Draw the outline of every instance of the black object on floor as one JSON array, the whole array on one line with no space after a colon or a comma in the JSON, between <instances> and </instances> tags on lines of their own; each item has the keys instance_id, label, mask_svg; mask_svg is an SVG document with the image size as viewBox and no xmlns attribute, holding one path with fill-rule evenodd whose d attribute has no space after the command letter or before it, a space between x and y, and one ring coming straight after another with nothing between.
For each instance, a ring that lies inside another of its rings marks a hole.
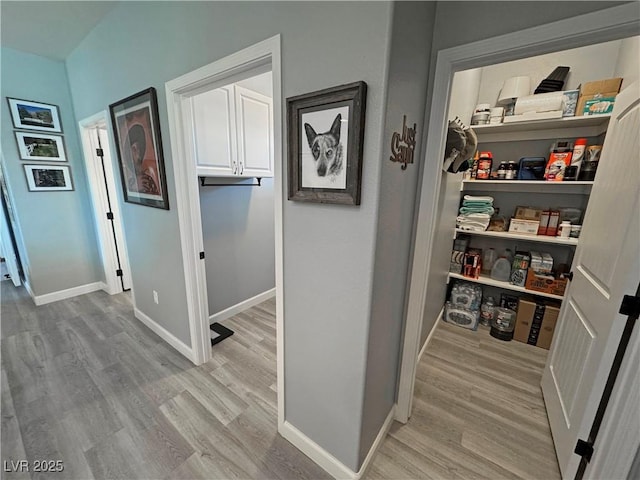
<instances>
[{"instance_id":1,"label":"black object on floor","mask_svg":"<svg viewBox=\"0 0 640 480\"><path fill-rule=\"evenodd\" d=\"M216 322L210 325L211 333L210 331L211 339L211 344L212 346L233 335L235 333L226 327Z\"/></svg>"}]
</instances>

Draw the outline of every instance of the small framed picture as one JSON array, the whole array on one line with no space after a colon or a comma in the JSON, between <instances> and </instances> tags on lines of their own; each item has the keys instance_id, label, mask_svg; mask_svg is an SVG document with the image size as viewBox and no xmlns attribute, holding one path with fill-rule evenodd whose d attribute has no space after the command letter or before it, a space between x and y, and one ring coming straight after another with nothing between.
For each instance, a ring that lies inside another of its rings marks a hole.
<instances>
[{"instance_id":1,"label":"small framed picture","mask_svg":"<svg viewBox=\"0 0 640 480\"><path fill-rule=\"evenodd\" d=\"M26 160L53 161L58 161L63 162L67 160L62 136L56 135L51 135L27 132L22 132L16 131L15 134L21 159Z\"/></svg>"},{"instance_id":2,"label":"small framed picture","mask_svg":"<svg viewBox=\"0 0 640 480\"><path fill-rule=\"evenodd\" d=\"M125 201L142 205L169 210L169 205L159 123L156 90L152 87L110 105L110 111L117 151Z\"/></svg>"},{"instance_id":3,"label":"small framed picture","mask_svg":"<svg viewBox=\"0 0 640 480\"><path fill-rule=\"evenodd\" d=\"M13 121L14 127L18 129L25 129L61 133L62 129L57 106L43 103L12 98L7 98Z\"/></svg>"},{"instance_id":4,"label":"small framed picture","mask_svg":"<svg viewBox=\"0 0 640 480\"><path fill-rule=\"evenodd\" d=\"M365 82L357 82L287 99L289 199L296 201L358 205L360 201L363 145L367 86Z\"/></svg>"},{"instance_id":5,"label":"small framed picture","mask_svg":"<svg viewBox=\"0 0 640 480\"><path fill-rule=\"evenodd\" d=\"M24 165L29 191L68 191L73 190L73 186L69 166L45 165Z\"/></svg>"}]
</instances>

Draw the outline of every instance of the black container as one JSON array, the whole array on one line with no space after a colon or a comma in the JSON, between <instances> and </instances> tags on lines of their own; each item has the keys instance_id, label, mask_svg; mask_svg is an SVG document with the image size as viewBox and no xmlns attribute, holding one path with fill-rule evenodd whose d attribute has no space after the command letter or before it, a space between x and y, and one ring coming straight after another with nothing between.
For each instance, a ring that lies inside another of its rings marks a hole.
<instances>
[{"instance_id":1,"label":"black container","mask_svg":"<svg viewBox=\"0 0 640 480\"><path fill-rule=\"evenodd\" d=\"M506 341L510 341L513 339L514 331L506 332L498 329L494 327L491 327L490 332L491 336L500 340Z\"/></svg>"},{"instance_id":2,"label":"black container","mask_svg":"<svg viewBox=\"0 0 640 480\"><path fill-rule=\"evenodd\" d=\"M578 169L577 165L571 165L566 167L564 175L564 181L576 181L577 179Z\"/></svg>"},{"instance_id":3,"label":"black container","mask_svg":"<svg viewBox=\"0 0 640 480\"><path fill-rule=\"evenodd\" d=\"M579 174L579 181L593 181L595 178L596 172L598 165L599 161L587 161L582 163L583 164Z\"/></svg>"}]
</instances>

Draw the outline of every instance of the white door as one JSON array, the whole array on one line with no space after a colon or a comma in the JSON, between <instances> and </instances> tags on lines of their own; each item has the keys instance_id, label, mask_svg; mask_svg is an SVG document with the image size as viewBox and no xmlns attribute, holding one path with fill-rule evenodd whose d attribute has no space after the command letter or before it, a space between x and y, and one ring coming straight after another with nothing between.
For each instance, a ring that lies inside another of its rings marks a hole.
<instances>
[{"instance_id":1,"label":"white door","mask_svg":"<svg viewBox=\"0 0 640 480\"><path fill-rule=\"evenodd\" d=\"M235 86L236 92L235 99L236 103L239 174L246 177L273 177L273 126L272 99L266 96L239 86Z\"/></svg>"},{"instance_id":2,"label":"white door","mask_svg":"<svg viewBox=\"0 0 640 480\"><path fill-rule=\"evenodd\" d=\"M640 279L640 183L639 179L640 163L640 84L635 83L618 95L603 148L595 183L593 187L572 269L574 275L560 313L559 327L555 335L542 380L542 388L559 463L563 478L573 478L580 460L574 449L579 438L586 440L593 421L626 319L618 313L624 294L634 295Z\"/></svg>"},{"instance_id":3,"label":"white door","mask_svg":"<svg viewBox=\"0 0 640 480\"><path fill-rule=\"evenodd\" d=\"M196 168L199 175L223 176L235 176L238 170L235 135L235 105L232 85L199 93L186 101L184 117L188 124L187 131L192 131L193 137L193 153L195 157Z\"/></svg>"}]
</instances>

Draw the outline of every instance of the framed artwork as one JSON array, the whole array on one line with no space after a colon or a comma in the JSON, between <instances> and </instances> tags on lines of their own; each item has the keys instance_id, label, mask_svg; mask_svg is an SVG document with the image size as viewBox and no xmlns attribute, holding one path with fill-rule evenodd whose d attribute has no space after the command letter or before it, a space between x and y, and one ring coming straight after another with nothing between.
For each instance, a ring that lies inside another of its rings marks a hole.
<instances>
[{"instance_id":1,"label":"framed artwork","mask_svg":"<svg viewBox=\"0 0 640 480\"><path fill-rule=\"evenodd\" d=\"M24 129L53 132L58 133L62 132L62 128L58 111L58 107L54 105L31 101L12 98L7 98L13 121L14 127L20 129Z\"/></svg>"},{"instance_id":2,"label":"framed artwork","mask_svg":"<svg viewBox=\"0 0 640 480\"><path fill-rule=\"evenodd\" d=\"M289 200L300 201L356 205L360 204L362 161L367 86L365 82L357 82L289 98L287 99Z\"/></svg>"},{"instance_id":3,"label":"framed artwork","mask_svg":"<svg viewBox=\"0 0 640 480\"><path fill-rule=\"evenodd\" d=\"M16 131L15 134L21 159L26 160L51 161L58 161L63 162L67 160L62 136L56 135L51 135L27 132L22 132Z\"/></svg>"},{"instance_id":4,"label":"framed artwork","mask_svg":"<svg viewBox=\"0 0 640 480\"><path fill-rule=\"evenodd\" d=\"M47 165L37 165L24 165L25 172L29 191L69 191L74 189L71 178L69 166Z\"/></svg>"},{"instance_id":5,"label":"framed artwork","mask_svg":"<svg viewBox=\"0 0 640 480\"><path fill-rule=\"evenodd\" d=\"M117 150L125 202L169 210L164 161L159 126L156 90L152 87L110 105L110 111Z\"/></svg>"}]
</instances>

